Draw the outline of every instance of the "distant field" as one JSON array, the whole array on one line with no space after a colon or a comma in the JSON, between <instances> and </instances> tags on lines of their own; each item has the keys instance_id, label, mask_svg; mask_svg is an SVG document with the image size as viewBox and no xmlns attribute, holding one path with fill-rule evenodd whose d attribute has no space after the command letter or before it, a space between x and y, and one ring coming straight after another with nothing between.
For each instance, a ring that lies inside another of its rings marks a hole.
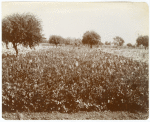
<instances>
[{"instance_id":1,"label":"distant field","mask_svg":"<svg viewBox=\"0 0 150 122\"><path fill-rule=\"evenodd\" d=\"M149 50L142 49L132 48L119 48L121 49L115 48L103 47L99 47L99 49L100 49L105 52L111 53L117 55L123 56L128 58L132 58L134 60L140 61L142 62L149 63ZM51 48L55 48L55 45L51 45L48 43L43 43L39 44L39 46L36 46L35 49L36 50L46 49ZM2 54L15 54L15 52L14 47L13 49L11 44L9 45L10 49L6 49L5 45L2 46L3 50L2 48ZM18 46L19 53L25 53L35 50L33 49L27 48L20 46ZM65 45L61 46L57 48L63 48ZM87 49L87 47L81 47L79 48ZM89 49L92 50L96 50L97 48L92 48L94 49ZM71 48L72 48L74 47L68 46L66 47Z\"/></svg>"},{"instance_id":2,"label":"distant field","mask_svg":"<svg viewBox=\"0 0 150 122\"><path fill-rule=\"evenodd\" d=\"M18 48L19 52L19 56L15 58L15 50L11 47L7 51L3 45L2 56L2 95L3 113L3 118L8 119L16 119L15 110L26 111L30 111L30 114L23 112L26 119L147 119L148 117L148 80L149 76L148 71L148 50L138 49L128 49L106 48L91 48L85 47L59 46L57 49L55 46L39 44L41 45L35 47L35 49L26 48L19 46ZM88 111L100 111L98 112L80 112L81 110ZM6 112L11 111L12 113ZM53 112L54 111L60 111L58 112Z\"/></svg>"},{"instance_id":3,"label":"distant field","mask_svg":"<svg viewBox=\"0 0 150 122\"><path fill-rule=\"evenodd\" d=\"M102 48L102 51L110 53L117 55L123 56L128 58L132 58L134 60L141 61L142 62L149 63L149 50L142 49L130 48L124 49L126 48L121 49L113 48Z\"/></svg>"}]
</instances>

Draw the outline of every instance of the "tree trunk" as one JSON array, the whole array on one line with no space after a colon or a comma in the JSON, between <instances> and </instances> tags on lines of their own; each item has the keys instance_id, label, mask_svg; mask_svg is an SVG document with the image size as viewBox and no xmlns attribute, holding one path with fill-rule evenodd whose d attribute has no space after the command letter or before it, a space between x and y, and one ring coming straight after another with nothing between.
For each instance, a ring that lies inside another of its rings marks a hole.
<instances>
[{"instance_id":1,"label":"tree trunk","mask_svg":"<svg viewBox=\"0 0 150 122\"><path fill-rule=\"evenodd\" d=\"M92 44L90 46L92 49Z\"/></svg>"},{"instance_id":2,"label":"tree trunk","mask_svg":"<svg viewBox=\"0 0 150 122\"><path fill-rule=\"evenodd\" d=\"M8 46L8 42L6 42L6 48L9 49Z\"/></svg>"},{"instance_id":3,"label":"tree trunk","mask_svg":"<svg viewBox=\"0 0 150 122\"><path fill-rule=\"evenodd\" d=\"M15 49L16 53L16 58L18 56L18 52L17 45L16 43L13 43L13 48Z\"/></svg>"}]
</instances>

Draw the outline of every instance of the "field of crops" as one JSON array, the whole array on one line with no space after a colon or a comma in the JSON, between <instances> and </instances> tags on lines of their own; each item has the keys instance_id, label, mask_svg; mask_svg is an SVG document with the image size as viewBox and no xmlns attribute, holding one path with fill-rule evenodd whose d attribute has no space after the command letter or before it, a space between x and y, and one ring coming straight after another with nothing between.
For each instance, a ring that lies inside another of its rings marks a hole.
<instances>
[{"instance_id":1,"label":"field of crops","mask_svg":"<svg viewBox=\"0 0 150 122\"><path fill-rule=\"evenodd\" d=\"M60 47L58 48L51 48L36 50L31 51L24 54L20 54L17 58L14 56L3 55L2 64L2 97L3 111L30 111L37 112L50 111L71 112L75 112L81 110L89 111L110 110L126 110L130 111L136 110L143 111L148 109L148 64L139 62L120 56L107 53L97 49L92 49L84 48L84 49Z\"/></svg>"},{"instance_id":2,"label":"field of crops","mask_svg":"<svg viewBox=\"0 0 150 122\"><path fill-rule=\"evenodd\" d=\"M148 104L149 100L148 95L149 95L148 86L149 81L148 80L149 76L148 71L148 63L134 60L131 58L127 58L117 54L108 53L103 49L93 48L93 49L82 47L84 48L60 47L56 48L52 46L46 47L38 47L34 50L27 51L21 54L17 57L11 53L9 54L3 53L2 58L2 108L3 112L15 112L16 110L20 111L29 112L48 112L57 111L67 113L82 111L103 111L107 110L116 111L129 111L133 112L135 111L144 112L148 111Z\"/></svg>"}]
</instances>

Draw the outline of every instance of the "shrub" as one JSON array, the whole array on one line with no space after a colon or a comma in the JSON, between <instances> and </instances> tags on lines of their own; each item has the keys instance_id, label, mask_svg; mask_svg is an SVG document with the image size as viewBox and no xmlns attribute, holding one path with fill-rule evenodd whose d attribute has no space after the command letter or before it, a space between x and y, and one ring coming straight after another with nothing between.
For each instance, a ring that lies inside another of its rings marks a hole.
<instances>
[{"instance_id":1,"label":"shrub","mask_svg":"<svg viewBox=\"0 0 150 122\"><path fill-rule=\"evenodd\" d=\"M111 42L106 41L105 44L106 45L111 45Z\"/></svg>"},{"instance_id":2,"label":"shrub","mask_svg":"<svg viewBox=\"0 0 150 122\"><path fill-rule=\"evenodd\" d=\"M128 47L132 47L132 44L130 43L127 44Z\"/></svg>"}]
</instances>

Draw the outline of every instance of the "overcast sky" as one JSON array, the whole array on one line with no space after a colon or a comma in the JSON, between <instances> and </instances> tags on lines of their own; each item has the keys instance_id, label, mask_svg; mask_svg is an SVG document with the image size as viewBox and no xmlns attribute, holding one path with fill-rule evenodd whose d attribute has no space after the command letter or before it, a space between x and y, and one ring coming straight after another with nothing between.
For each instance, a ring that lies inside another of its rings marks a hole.
<instances>
[{"instance_id":1,"label":"overcast sky","mask_svg":"<svg viewBox=\"0 0 150 122\"><path fill-rule=\"evenodd\" d=\"M127 44L129 42L134 44L136 39L139 33L139 35L148 35L149 33L149 12L148 5L145 3L122 3L124 2L118 3L66 3L60 2L62 3L42 2L3 2L2 5L2 18L13 13L27 13L29 12L34 14L38 16L42 21L43 29L43 33L47 39L52 35L59 35L63 37L70 37L81 38L81 40L83 35L86 31L91 30L93 30L97 32L101 37L101 41L103 42L108 41L113 41L114 36L119 36L123 38Z\"/></svg>"}]
</instances>

